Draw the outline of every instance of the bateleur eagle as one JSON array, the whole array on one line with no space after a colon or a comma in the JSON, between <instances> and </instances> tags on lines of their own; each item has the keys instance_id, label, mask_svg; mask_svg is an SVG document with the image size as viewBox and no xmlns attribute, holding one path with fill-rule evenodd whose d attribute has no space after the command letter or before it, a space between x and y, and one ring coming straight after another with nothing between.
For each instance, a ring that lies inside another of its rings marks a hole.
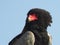
<instances>
[{"instance_id":1,"label":"bateleur eagle","mask_svg":"<svg viewBox=\"0 0 60 45\"><path fill-rule=\"evenodd\" d=\"M29 11L27 14L26 23L22 32L10 41L8 45L52 45L51 41L52 39L51 40L51 36L47 31L47 27L50 26L51 26L52 20L52 18L49 12L43 9L35 8L34 8L30 10Z\"/></svg>"}]
</instances>

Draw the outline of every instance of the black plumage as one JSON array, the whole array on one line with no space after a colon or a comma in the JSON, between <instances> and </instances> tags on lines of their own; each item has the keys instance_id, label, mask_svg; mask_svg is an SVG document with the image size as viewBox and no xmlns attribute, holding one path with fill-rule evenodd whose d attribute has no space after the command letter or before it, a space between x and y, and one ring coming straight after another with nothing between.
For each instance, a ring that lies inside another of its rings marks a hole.
<instances>
[{"instance_id":1,"label":"black plumage","mask_svg":"<svg viewBox=\"0 0 60 45\"><path fill-rule=\"evenodd\" d=\"M34 45L49 45L49 38L47 30L48 25L49 26L51 26L50 22L51 24L52 22L52 18L49 12L43 9L35 8L33 9L31 9L27 14L26 23L22 32L20 32L22 33L18 35L9 42L9 45L14 45L15 41L21 37L23 35L24 35L25 32L30 31L34 34L35 38L35 42ZM28 17L30 16L28 15L33 15L34 13L37 18L36 20L30 21L29 21ZM24 45L24 44L23 43L23 45Z\"/></svg>"}]
</instances>

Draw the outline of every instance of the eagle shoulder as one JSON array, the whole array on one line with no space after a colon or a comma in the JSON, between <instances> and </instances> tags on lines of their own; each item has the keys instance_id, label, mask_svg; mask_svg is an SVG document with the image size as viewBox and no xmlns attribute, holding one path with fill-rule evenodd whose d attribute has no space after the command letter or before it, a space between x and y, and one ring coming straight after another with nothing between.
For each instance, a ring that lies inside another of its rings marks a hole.
<instances>
[{"instance_id":1,"label":"eagle shoulder","mask_svg":"<svg viewBox=\"0 0 60 45\"><path fill-rule=\"evenodd\" d=\"M34 34L30 31L25 32L19 39L17 39L14 45L34 45L35 39Z\"/></svg>"},{"instance_id":2,"label":"eagle shoulder","mask_svg":"<svg viewBox=\"0 0 60 45\"><path fill-rule=\"evenodd\" d=\"M49 39L49 45L52 45L52 35L51 37L50 33L48 33Z\"/></svg>"}]
</instances>

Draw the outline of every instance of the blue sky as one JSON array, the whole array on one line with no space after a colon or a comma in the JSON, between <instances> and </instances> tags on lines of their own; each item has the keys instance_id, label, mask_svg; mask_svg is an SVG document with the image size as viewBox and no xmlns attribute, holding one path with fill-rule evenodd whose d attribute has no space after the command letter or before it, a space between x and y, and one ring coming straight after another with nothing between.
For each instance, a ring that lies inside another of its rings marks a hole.
<instances>
[{"instance_id":1,"label":"blue sky","mask_svg":"<svg viewBox=\"0 0 60 45\"><path fill-rule=\"evenodd\" d=\"M8 45L8 42L12 39L17 35L20 33L22 32L20 31L22 31L25 24L26 15L29 10L33 8L41 8L46 10L50 12L53 20L52 26L50 27L48 27L48 31L52 36L52 40L53 38L52 43L54 45L59 45L60 43L59 44L60 40L60 34L59 36L60 32L60 27L59 29L60 25L59 23L60 23L59 19L60 21L60 14L59 16L60 12L59 14L60 10L60 6L58 5L60 5L60 1L58 0L0 0L0 45Z\"/></svg>"}]
</instances>

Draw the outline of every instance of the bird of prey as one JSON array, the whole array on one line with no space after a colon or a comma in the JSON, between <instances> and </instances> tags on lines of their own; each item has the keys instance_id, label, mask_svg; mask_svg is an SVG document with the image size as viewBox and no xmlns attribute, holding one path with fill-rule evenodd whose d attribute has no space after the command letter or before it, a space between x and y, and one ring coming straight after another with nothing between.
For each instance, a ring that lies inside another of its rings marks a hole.
<instances>
[{"instance_id":1,"label":"bird of prey","mask_svg":"<svg viewBox=\"0 0 60 45\"><path fill-rule=\"evenodd\" d=\"M22 32L11 40L8 45L52 45L52 41L51 36L47 31L47 27L50 26L51 26L52 20L52 18L49 12L43 9L38 8L34 8L30 10L29 11L27 14L26 22Z\"/></svg>"}]
</instances>

